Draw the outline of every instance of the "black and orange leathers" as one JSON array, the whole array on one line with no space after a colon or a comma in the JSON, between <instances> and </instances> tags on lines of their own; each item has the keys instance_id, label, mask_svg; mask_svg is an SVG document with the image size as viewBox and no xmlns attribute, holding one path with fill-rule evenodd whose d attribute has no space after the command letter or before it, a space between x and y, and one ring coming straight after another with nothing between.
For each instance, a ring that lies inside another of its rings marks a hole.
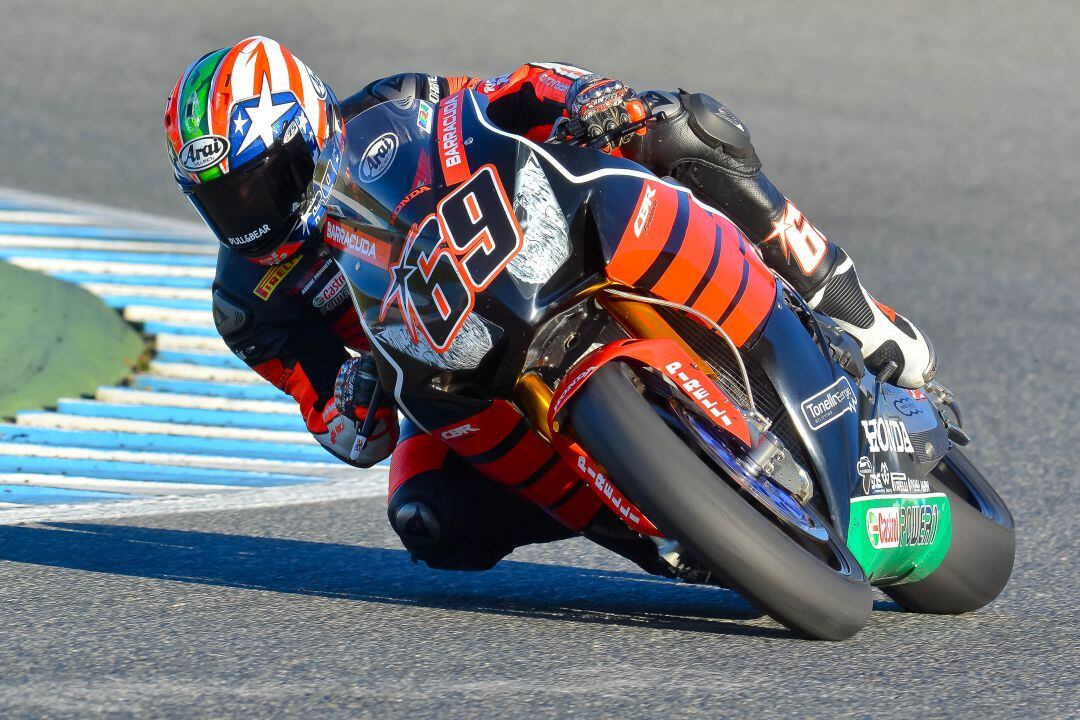
<instances>
[{"instance_id":1,"label":"black and orange leathers","mask_svg":"<svg viewBox=\"0 0 1080 720\"><path fill-rule=\"evenodd\" d=\"M334 380L348 349L365 350L367 346L342 280L323 245L315 241L289 263L270 268L255 265L221 248L214 290L216 326L231 349L260 374L296 399L309 429L329 451L348 463L357 426L337 413L333 401ZM794 206L765 178L744 126L727 109L707 96L653 91L642 95L647 104L665 111L667 119L619 151L662 175L674 176L697 194L729 215L761 247L766 260L802 290L821 283L831 266L831 246L816 254L813 266L797 263L782 221ZM345 120L380 102L416 96L433 103L465 86L489 96L488 115L504 129L540 141L546 140L556 119L564 114L567 89L586 71L559 63L532 63L504 76L486 80L407 73L375 81L341 104ZM415 440L395 456L394 490L408 487L412 468L423 468L426 478L448 462L446 453L420 459L439 443ZM387 455L396 441L397 428L393 426L379 445ZM577 532L587 525L589 517L559 518ZM561 534L547 527L535 540ZM367 465L381 458L370 456L352 464ZM480 520L486 511L481 502L473 507ZM794 240L805 239L808 221ZM414 430L405 428L404 437L414 437Z\"/></svg>"}]
</instances>

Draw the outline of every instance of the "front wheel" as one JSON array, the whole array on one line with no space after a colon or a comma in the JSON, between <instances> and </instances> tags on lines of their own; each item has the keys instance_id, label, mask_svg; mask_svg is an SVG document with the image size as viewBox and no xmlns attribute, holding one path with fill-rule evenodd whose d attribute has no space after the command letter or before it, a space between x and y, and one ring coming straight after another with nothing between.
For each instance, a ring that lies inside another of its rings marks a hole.
<instances>
[{"instance_id":1,"label":"front wheel","mask_svg":"<svg viewBox=\"0 0 1080 720\"><path fill-rule=\"evenodd\" d=\"M582 390L572 408L573 428L583 447L606 468L612 481L666 536L678 541L703 564L786 626L814 638L836 640L849 638L866 624L872 604L871 589L862 571L832 528L821 522L817 542L801 541L798 533L754 505L694 451L688 441L667 424L650 401L636 389L629 366L615 361L599 369ZM821 551L821 537L836 557L827 559Z\"/></svg>"}]
</instances>

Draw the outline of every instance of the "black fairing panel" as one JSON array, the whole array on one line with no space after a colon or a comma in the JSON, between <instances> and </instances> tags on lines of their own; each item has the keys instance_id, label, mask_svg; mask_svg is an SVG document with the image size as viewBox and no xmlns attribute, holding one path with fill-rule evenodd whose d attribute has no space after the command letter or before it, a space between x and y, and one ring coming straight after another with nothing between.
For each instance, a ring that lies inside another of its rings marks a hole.
<instances>
[{"instance_id":1,"label":"black fairing panel","mask_svg":"<svg viewBox=\"0 0 1080 720\"><path fill-rule=\"evenodd\" d=\"M799 435L811 460L818 482L817 486L825 498L834 525L844 536L847 532L852 489L858 478L855 472L859 448L859 418L856 412L845 412L836 420L816 430L812 429L801 408L801 403L830 385L846 373L830 359L793 311L786 304L780 304L770 315L757 340L749 351L753 358L769 376Z\"/></svg>"}]
</instances>

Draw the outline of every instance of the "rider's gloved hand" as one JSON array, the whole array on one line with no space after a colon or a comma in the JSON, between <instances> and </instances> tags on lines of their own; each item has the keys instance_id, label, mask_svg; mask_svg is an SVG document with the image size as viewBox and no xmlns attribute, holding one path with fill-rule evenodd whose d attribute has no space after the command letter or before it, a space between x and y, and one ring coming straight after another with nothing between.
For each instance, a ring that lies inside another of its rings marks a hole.
<instances>
[{"instance_id":1,"label":"rider's gloved hand","mask_svg":"<svg viewBox=\"0 0 1080 720\"><path fill-rule=\"evenodd\" d=\"M351 422L355 427L350 433L354 439L349 459L365 465L370 465L388 456L396 443L398 431L397 415L391 398L384 395L377 407L371 409L370 404L378 380L377 369L371 354L366 354L346 360L340 368L335 382L334 401L331 410L336 410L335 414ZM374 428L363 442L354 442L370 412L376 412L376 422Z\"/></svg>"},{"instance_id":2,"label":"rider's gloved hand","mask_svg":"<svg viewBox=\"0 0 1080 720\"><path fill-rule=\"evenodd\" d=\"M571 133L575 135L582 134L590 140L630 122L644 119L646 115L645 107L632 90L619 81L590 73L574 81L567 93L566 103ZM615 144L619 145L629 140L629 135L616 140ZM601 148L606 151L613 149L610 143Z\"/></svg>"}]
</instances>

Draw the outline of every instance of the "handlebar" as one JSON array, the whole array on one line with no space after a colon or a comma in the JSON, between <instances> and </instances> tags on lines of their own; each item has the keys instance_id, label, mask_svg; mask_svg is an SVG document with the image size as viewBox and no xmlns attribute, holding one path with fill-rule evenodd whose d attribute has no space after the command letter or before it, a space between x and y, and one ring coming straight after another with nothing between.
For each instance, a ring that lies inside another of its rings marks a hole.
<instances>
[{"instance_id":1,"label":"handlebar","mask_svg":"<svg viewBox=\"0 0 1080 720\"><path fill-rule=\"evenodd\" d=\"M661 112L647 114L642 120L632 121L611 129L597 136L590 138L586 136L585 129L576 118L561 118L554 124L548 142L558 144L570 144L597 149L602 149L609 146L617 146L627 136L635 133L655 123L666 119L666 113Z\"/></svg>"}]
</instances>

